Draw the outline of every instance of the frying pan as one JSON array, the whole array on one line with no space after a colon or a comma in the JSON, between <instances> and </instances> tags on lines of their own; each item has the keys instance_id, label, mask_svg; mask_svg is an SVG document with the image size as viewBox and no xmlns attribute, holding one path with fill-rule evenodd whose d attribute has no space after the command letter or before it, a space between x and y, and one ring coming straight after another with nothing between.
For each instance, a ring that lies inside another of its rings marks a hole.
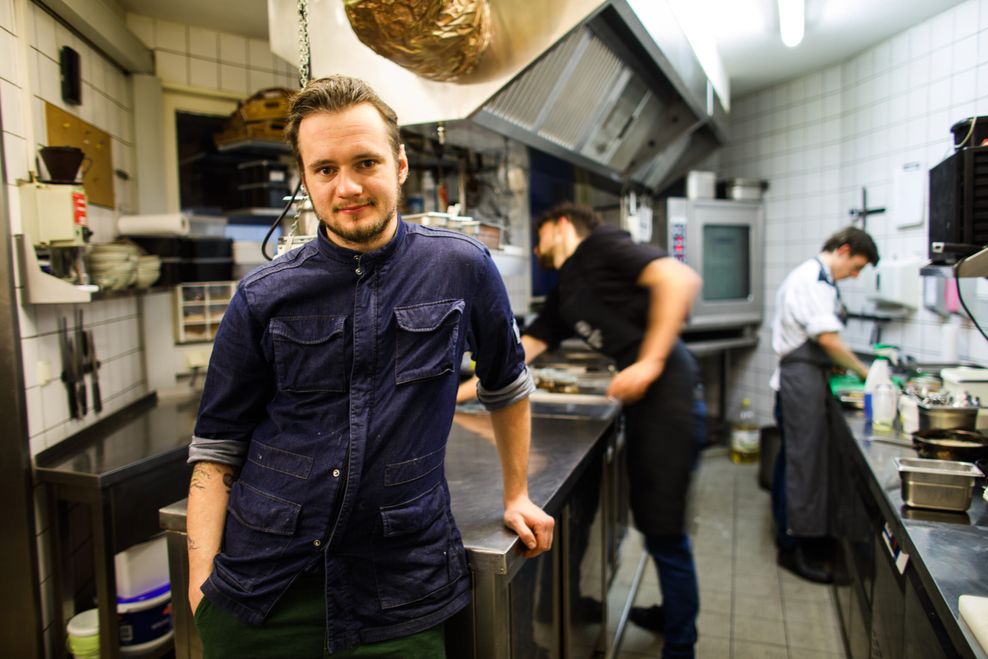
<instances>
[{"instance_id":1,"label":"frying pan","mask_svg":"<svg viewBox=\"0 0 988 659\"><path fill-rule=\"evenodd\" d=\"M913 443L918 452L920 457L925 458L971 462L982 460L988 460L988 436L976 431L953 429L932 428L919 431L913 434Z\"/></svg>"}]
</instances>

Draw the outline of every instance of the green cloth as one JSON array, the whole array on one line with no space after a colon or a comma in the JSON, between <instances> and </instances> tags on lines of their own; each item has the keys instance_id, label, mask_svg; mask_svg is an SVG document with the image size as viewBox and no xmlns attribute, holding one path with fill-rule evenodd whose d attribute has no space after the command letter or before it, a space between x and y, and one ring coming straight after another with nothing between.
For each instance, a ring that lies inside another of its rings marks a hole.
<instances>
[{"instance_id":1,"label":"green cloth","mask_svg":"<svg viewBox=\"0 0 988 659\"><path fill-rule=\"evenodd\" d=\"M839 397L840 393L845 392L863 391L865 382L853 374L843 374L841 375L831 375L829 379L829 383L832 394ZM896 376L892 376L892 381L900 390L904 384L903 378Z\"/></svg>"},{"instance_id":2,"label":"green cloth","mask_svg":"<svg viewBox=\"0 0 988 659\"><path fill-rule=\"evenodd\" d=\"M322 574L303 574L288 590L262 626L254 626L245 624L203 598L195 613L195 624L203 641L203 659L355 659L359 658L396 659L445 659L444 630L443 625L403 638L358 646L350 650L329 654L325 646L325 603Z\"/></svg>"}]
</instances>

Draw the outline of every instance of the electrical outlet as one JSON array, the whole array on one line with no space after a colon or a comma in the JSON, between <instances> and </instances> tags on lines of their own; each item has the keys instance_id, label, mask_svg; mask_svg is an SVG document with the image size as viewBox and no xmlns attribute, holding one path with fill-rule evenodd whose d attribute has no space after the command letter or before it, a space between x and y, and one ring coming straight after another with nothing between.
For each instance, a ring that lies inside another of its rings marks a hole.
<instances>
[{"instance_id":1,"label":"electrical outlet","mask_svg":"<svg viewBox=\"0 0 988 659\"><path fill-rule=\"evenodd\" d=\"M208 353L196 350L197 351L189 351L185 353L185 361L186 365L190 370L198 368L201 369L206 368L208 361Z\"/></svg>"}]
</instances>

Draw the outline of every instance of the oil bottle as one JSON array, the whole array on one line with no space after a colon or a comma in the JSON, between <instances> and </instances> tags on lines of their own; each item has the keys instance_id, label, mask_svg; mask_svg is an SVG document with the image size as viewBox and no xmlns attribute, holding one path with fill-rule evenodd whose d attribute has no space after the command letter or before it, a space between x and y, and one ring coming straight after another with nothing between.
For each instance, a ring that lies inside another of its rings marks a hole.
<instances>
[{"instance_id":1,"label":"oil bottle","mask_svg":"<svg viewBox=\"0 0 988 659\"><path fill-rule=\"evenodd\" d=\"M742 400L740 411L737 418L731 425L730 446L730 458L732 462L739 464L756 462L759 457L759 444L760 436L759 429L755 422L755 415L748 398Z\"/></svg>"}]
</instances>

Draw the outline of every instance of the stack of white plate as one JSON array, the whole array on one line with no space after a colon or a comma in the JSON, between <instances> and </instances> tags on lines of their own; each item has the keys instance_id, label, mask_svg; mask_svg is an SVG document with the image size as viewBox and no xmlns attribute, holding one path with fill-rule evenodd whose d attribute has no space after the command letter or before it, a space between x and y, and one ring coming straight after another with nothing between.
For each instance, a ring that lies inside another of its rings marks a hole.
<instances>
[{"instance_id":1,"label":"stack of white plate","mask_svg":"<svg viewBox=\"0 0 988 659\"><path fill-rule=\"evenodd\" d=\"M130 243L100 243L91 245L88 257L89 263L89 273L93 282L105 290L122 290L136 283L138 273L137 269L140 252L138 247Z\"/></svg>"},{"instance_id":2,"label":"stack of white plate","mask_svg":"<svg viewBox=\"0 0 988 659\"><path fill-rule=\"evenodd\" d=\"M136 281L136 287L141 289L150 287L159 279L161 272L161 260L159 256L155 255L143 255L138 257Z\"/></svg>"}]
</instances>

